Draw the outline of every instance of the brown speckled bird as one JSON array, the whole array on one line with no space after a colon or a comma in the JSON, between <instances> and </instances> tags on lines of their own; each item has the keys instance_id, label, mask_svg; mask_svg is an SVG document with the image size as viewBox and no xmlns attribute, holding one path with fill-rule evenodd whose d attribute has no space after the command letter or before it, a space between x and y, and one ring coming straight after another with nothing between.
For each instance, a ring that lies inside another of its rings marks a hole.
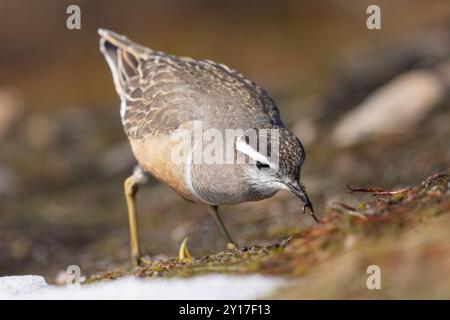
<instances>
[{"instance_id":1,"label":"brown speckled bird","mask_svg":"<svg viewBox=\"0 0 450 320\"><path fill-rule=\"evenodd\" d=\"M142 260L139 246L135 199L138 185L145 182L148 173L167 184L187 200L208 205L215 221L231 247L236 247L222 222L217 209L219 205L261 200L272 196L281 189L289 190L304 202L303 213L307 207L316 221L312 205L299 178L305 155L303 147L299 139L285 128L276 105L264 90L238 72L224 65L208 60L196 60L185 57L178 57L144 47L131 41L126 37L104 29L99 29L101 50L111 69L116 90L121 100L120 114L122 122L138 164L134 172L125 182L125 190L130 226L132 259L136 265ZM223 151L231 150L231 162L210 161L193 161L195 154L203 144L205 137L204 133L222 133L225 137L229 130L239 133L226 141L222 147L211 153L213 158ZM202 141L190 140L192 148L181 154L181 161L174 161L173 154L180 143L174 136L196 136L196 124L201 124ZM256 145L249 142L251 133L257 133ZM263 153L260 147L264 144L270 148ZM245 156L246 162L235 161L240 156Z\"/></svg>"}]
</instances>

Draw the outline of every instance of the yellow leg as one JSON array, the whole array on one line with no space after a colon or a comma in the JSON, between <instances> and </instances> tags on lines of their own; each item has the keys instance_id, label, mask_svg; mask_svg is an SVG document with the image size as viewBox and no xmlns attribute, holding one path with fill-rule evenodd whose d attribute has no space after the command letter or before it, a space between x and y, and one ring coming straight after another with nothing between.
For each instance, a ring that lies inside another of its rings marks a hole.
<instances>
[{"instance_id":1,"label":"yellow leg","mask_svg":"<svg viewBox=\"0 0 450 320\"><path fill-rule=\"evenodd\" d=\"M125 179L124 186L124 191L128 210L129 224L130 230L131 250L131 254L132 262L134 266L138 266L142 255L140 251L138 236L138 228L136 206L136 195L138 188L138 182L133 175Z\"/></svg>"},{"instance_id":2,"label":"yellow leg","mask_svg":"<svg viewBox=\"0 0 450 320\"><path fill-rule=\"evenodd\" d=\"M238 247L236 243L232 240L227 230L224 225L222 220L219 214L217 206L209 206L208 209L209 212L213 218L217 226L223 235L226 239L228 243L227 244L227 248L231 250L231 249L235 249Z\"/></svg>"}]
</instances>

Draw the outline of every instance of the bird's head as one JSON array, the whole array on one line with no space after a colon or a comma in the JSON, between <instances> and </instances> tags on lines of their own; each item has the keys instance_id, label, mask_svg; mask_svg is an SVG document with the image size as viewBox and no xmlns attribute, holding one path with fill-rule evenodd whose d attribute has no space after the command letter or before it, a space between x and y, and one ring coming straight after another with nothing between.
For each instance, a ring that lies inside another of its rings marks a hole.
<instances>
[{"instance_id":1,"label":"bird's head","mask_svg":"<svg viewBox=\"0 0 450 320\"><path fill-rule=\"evenodd\" d=\"M301 175L301 170L305 157L305 152L301 142L292 132L281 127L274 127L270 128L258 129L255 128L247 130L236 140L236 149L242 155L248 156L248 160L245 165L245 173L253 187L263 191L275 192L283 189L291 191L295 195L304 202L303 213L305 213L305 209L309 207L311 215L318 221L313 212L313 207L303 185L300 181Z\"/></svg>"}]
</instances>

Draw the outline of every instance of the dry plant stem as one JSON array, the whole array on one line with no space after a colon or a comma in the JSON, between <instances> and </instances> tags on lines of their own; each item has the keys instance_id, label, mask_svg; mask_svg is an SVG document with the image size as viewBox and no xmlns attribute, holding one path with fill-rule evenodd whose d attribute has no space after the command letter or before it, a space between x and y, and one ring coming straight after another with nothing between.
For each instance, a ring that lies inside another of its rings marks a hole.
<instances>
[{"instance_id":1,"label":"dry plant stem","mask_svg":"<svg viewBox=\"0 0 450 320\"><path fill-rule=\"evenodd\" d=\"M357 210L353 207L344 203L340 202L335 202L336 205L338 205L347 210L356 212Z\"/></svg>"},{"instance_id":2,"label":"dry plant stem","mask_svg":"<svg viewBox=\"0 0 450 320\"><path fill-rule=\"evenodd\" d=\"M348 214L358 217L364 220L367 220L367 217L362 213L358 211L353 207L341 202L335 202L335 204L340 206L345 209L346 209Z\"/></svg>"},{"instance_id":3,"label":"dry plant stem","mask_svg":"<svg viewBox=\"0 0 450 320\"><path fill-rule=\"evenodd\" d=\"M397 190L392 191L388 191L380 188L356 188L349 185L346 185L349 193L360 192L367 193L371 193L375 195L395 195L410 190L410 188L408 187Z\"/></svg>"}]
</instances>

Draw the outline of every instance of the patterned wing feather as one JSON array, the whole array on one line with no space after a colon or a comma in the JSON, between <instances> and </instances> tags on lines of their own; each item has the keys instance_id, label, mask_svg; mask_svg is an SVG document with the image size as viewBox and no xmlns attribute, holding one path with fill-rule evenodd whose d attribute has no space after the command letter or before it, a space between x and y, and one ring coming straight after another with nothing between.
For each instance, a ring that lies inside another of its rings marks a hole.
<instances>
[{"instance_id":1,"label":"patterned wing feather","mask_svg":"<svg viewBox=\"0 0 450 320\"><path fill-rule=\"evenodd\" d=\"M128 136L134 139L141 139L149 135L166 134L189 121L200 120L212 127L225 128L263 127L268 125L275 124L283 127L279 112L274 102L265 91L236 71L231 69L224 65L207 60L196 60L184 57L177 57L149 49L132 42L125 37L106 30L101 30L101 50L104 54L112 71L117 93L121 98L121 114L123 125Z\"/></svg>"}]
</instances>

